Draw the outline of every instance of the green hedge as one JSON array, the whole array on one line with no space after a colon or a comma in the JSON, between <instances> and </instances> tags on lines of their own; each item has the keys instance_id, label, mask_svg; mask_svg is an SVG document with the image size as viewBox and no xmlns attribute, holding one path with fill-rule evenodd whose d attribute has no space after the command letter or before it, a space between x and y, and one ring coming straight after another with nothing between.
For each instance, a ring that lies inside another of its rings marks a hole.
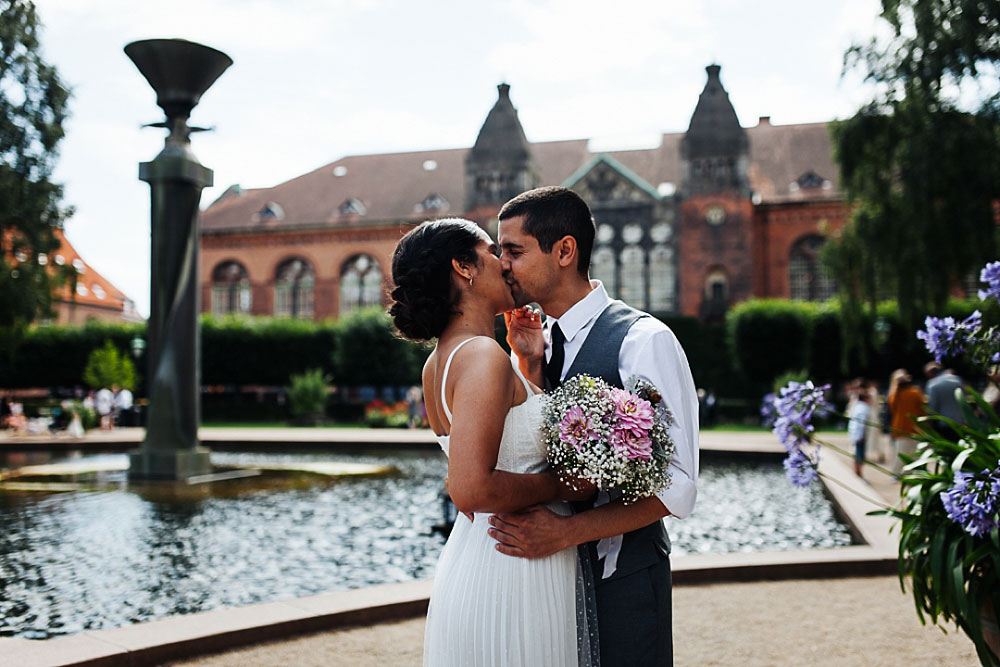
<instances>
[{"instance_id":1,"label":"green hedge","mask_svg":"<svg viewBox=\"0 0 1000 667\"><path fill-rule=\"evenodd\" d=\"M336 377L336 370L333 366L332 355L337 343L337 332L334 324L284 318L227 316L221 318L204 315L202 319L202 383L206 385L257 385L280 386L288 385L291 374L300 374L309 369L321 369L323 373Z\"/></svg>"},{"instance_id":2,"label":"green hedge","mask_svg":"<svg viewBox=\"0 0 1000 667\"><path fill-rule=\"evenodd\" d=\"M407 385L419 382L422 365L429 351L425 347L397 338L387 315L378 308L355 313L334 322L317 322L281 318L215 317L205 314L201 319L201 377L203 385L242 386L256 385L288 386L291 374L300 374L309 369L321 369L337 385ZM94 322L83 326L38 326L27 331L12 360L0 363L0 387L13 388L38 387L71 387L83 385L82 375L90 352L110 340L119 351L131 357L131 339L146 336L143 324L110 324ZM135 365L140 376L145 372L145 358Z\"/></svg>"},{"instance_id":3,"label":"green hedge","mask_svg":"<svg viewBox=\"0 0 1000 667\"><path fill-rule=\"evenodd\" d=\"M931 359L921 341L916 338L916 331L902 325L895 302L886 302L878 305L874 316L867 313L862 316L853 346L847 347L843 332L840 307L835 300L819 303L757 298L738 304L728 312L726 324L727 341L737 371L760 393L766 392L776 377L788 372L805 371L806 376L818 382L836 384L852 377L865 377L884 382L895 368L906 368L918 378L922 375L922 366ZM997 323L1000 319L997 307L974 300L950 300L944 312L934 315L964 318L977 309L982 310L986 323ZM876 332L878 321L887 326L881 337ZM960 373L967 370L957 363L956 368Z\"/></svg>"},{"instance_id":4,"label":"green hedge","mask_svg":"<svg viewBox=\"0 0 1000 667\"><path fill-rule=\"evenodd\" d=\"M82 375L91 351L102 346L105 340L110 340L119 352L131 358L131 340L137 336L145 336L145 324L110 324L93 321L83 326L39 326L27 331L22 342L17 348L12 359L0 359L0 386L10 388L39 387L71 387L83 385ZM142 376L142 369L137 366L137 370Z\"/></svg>"}]
</instances>

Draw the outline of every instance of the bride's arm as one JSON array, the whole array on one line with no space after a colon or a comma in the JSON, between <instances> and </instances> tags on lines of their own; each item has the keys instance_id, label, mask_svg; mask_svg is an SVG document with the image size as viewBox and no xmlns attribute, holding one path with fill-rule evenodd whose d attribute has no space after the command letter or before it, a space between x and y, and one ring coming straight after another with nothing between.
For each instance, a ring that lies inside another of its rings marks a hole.
<instances>
[{"instance_id":1,"label":"bride's arm","mask_svg":"<svg viewBox=\"0 0 1000 667\"><path fill-rule=\"evenodd\" d=\"M509 359L500 347L484 340L472 342L459 352L451 368L446 391L453 414L449 448L448 489L457 508L464 512L508 512L565 497L569 490L561 484L553 473L525 474L507 472L495 469L505 419L520 383L514 376Z\"/></svg>"}]
</instances>

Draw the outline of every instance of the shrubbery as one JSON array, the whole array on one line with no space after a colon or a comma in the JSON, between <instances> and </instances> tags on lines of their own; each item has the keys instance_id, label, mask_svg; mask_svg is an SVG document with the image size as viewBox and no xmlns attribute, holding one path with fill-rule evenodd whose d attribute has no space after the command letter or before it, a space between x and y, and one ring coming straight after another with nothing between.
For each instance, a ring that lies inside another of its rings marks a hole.
<instances>
[{"instance_id":1,"label":"shrubbery","mask_svg":"<svg viewBox=\"0 0 1000 667\"><path fill-rule=\"evenodd\" d=\"M844 379L862 376L884 381L893 369L903 367L917 374L926 361L926 353L915 334L902 325L897 307L891 302L879 304L875 316L865 315L859 324L852 346L848 347L843 336L840 308L834 300L820 303L766 299L747 301L734 306L727 315L727 340L737 371L745 376L759 394L766 392L777 377L787 373L804 374L816 382L836 384ZM978 301L952 300L942 314L964 318L981 305ZM984 321L996 323L1000 315L995 308L984 312Z\"/></svg>"},{"instance_id":2,"label":"shrubbery","mask_svg":"<svg viewBox=\"0 0 1000 667\"><path fill-rule=\"evenodd\" d=\"M328 383L321 369L312 369L302 374L292 374L288 395L292 416L313 415L321 415L324 411L328 390Z\"/></svg>"}]
</instances>

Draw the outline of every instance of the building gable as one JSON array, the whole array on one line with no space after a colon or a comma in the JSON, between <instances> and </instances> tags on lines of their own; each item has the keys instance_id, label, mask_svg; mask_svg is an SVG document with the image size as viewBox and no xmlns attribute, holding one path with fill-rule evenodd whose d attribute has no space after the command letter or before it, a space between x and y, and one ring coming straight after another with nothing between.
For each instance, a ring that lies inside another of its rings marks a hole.
<instances>
[{"instance_id":1,"label":"building gable","mask_svg":"<svg viewBox=\"0 0 1000 667\"><path fill-rule=\"evenodd\" d=\"M613 158L605 154L599 154L582 166L563 183L563 187L572 189L592 205L607 202L639 202L646 203L658 201L660 197L655 188L627 167Z\"/></svg>"}]
</instances>

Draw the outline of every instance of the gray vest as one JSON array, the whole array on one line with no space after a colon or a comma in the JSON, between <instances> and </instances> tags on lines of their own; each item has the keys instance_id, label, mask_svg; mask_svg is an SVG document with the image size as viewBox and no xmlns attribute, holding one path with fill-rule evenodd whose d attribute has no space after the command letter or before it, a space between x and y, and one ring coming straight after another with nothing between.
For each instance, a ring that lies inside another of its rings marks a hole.
<instances>
[{"instance_id":1,"label":"gray vest","mask_svg":"<svg viewBox=\"0 0 1000 667\"><path fill-rule=\"evenodd\" d=\"M630 327L638 320L649 315L633 308L618 300L613 300L598 318L566 374L566 379L582 373L601 378L610 385L623 389L618 363L622 343ZM603 561L597 559L596 542L586 544L590 552L590 561L594 569L594 579L597 584L623 577L652 565L667 557L670 552L670 543L662 521L657 521L652 524L625 534L615 573L606 580L602 579ZM588 505L577 509L589 509L593 505Z\"/></svg>"}]
</instances>

